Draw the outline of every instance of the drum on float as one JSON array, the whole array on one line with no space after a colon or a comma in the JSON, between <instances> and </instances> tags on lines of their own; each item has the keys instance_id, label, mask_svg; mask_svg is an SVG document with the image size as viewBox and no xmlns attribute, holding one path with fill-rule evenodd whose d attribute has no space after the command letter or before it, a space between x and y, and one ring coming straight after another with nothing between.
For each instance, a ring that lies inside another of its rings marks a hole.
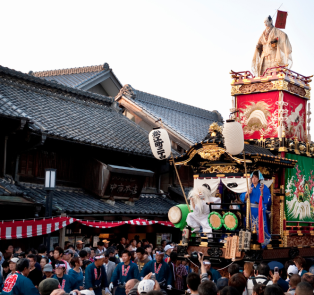
<instances>
[{"instance_id":1,"label":"drum on float","mask_svg":"<svg viewBox=\"0 0 314 295\"><path fill-rule=\"evenodd\" d=\"M186 222L187 216L189 213L188 205L186 204L179 204L169 209L168 214L169 221L173 223L175 227L180 229L183 230L186 225Z\"/></svg>"}]
</instances>

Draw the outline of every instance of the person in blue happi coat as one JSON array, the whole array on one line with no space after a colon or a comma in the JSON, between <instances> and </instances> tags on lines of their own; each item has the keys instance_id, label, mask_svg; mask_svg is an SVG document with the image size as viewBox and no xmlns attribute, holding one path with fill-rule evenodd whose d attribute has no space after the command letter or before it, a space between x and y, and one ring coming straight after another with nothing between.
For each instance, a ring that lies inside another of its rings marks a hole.
<instances>
[{"instance_id":1,"label":"person in blue happi coat","mask_svg":"<svg viewBox=\"0 0 314 295\"><path fill-rule=\"evenodd\" d=\"M28 294L36 295L40 295L40 293L39 292L30 279L27 278L28 275L30 271L29 259L21 259L17 262L16 267L16 272L8 277L7 278L4 283L3 289L1 294L6 295L30 295Z\"/></svg>"},{"instance_id":2,"label":"person in blue happi coat","mask_svg":"<svg viewBox=\"0 0 314 295\"><path fill-rule=\"evenodd\" d=\"M70 293L72 290L76 289L75 286L75 282L74 278L70 276L65 274L66 268L66 266L64 262L62 261L57 261L54 261L53 266L55 270L55 274L51 277L54 279L58 280L59 282L59 289L61 289L65 291L66 293Z\"/></svg>"},{"instance_id":3,"label":"person in blue happi coat","mask_svg":"<svg viewBox=\"0 0 314 295\"><path fill-rule=\"evenodd\" d=\"M167 287L167 289L171 290L172 281L172 277L170 274L170 268L168 264L164 261L164 252L160 251L156 251L155 260L153 260L147 263L142 270L141 275L141 277L144 277L150 273L156 274L155 275L156 279L158 282L161 288L164 289Z\"/></svg>"},{"instance_id":4,"label":"person in blue happi coat","mask_svg":"<svg viewBox=\"0 0 314 295\"><path fill-rule=\"evenodd\" d=\"M94 257L94 262L88 265L85 270L85 288L91 290L95 291L95 295L100 295L102 294L102 290L105 289L106 293L110 293L108 288L108 284L106 271L104 266L104 262L105 256L101 254L98 255Z\"/></svg>"},{"instance_id":5,"label":"person in blue happi coat","mask_svg":"<svg viewBox=\"0 0 314 295\"><path fill-rule=\"evenodd\" d=\"M258 215L260 196L263 191L263 204L264 238L264 243L261 244L264 249L268 243L269 244L271 240L271 237L269 229L269 223L267 217L268 213L270 213L271 201L271 196L270 191L268 187L261 183L264 179L264 178L260 171L256 170L250 176L251 180L251 184L249 193L251 205L252 227L255 225L258 233L259 225L259 213ZM246 203L248 197L248 193L243 193L239 196L242 202ZM249 217L246 217L246 221L247 219Z\"/></svg>"},{"instance_id":6,"label":"person in blue happi coat","mask_svg":"<svg viewBox=\"0 0 314 295\"><path fill-rule=\"evenodd\" d=\"M122 258L123 262L119 263L116 267L112 275L109 289L110 291L116 286L118 287L115 292L115 295L126 295L125 290L125 283L131 279L136 279L140 280L140 277L138 268L137 264L133 263L131 260L131 254L128 250L124 250L122 253Z\"/></svg>"}]
</instances>

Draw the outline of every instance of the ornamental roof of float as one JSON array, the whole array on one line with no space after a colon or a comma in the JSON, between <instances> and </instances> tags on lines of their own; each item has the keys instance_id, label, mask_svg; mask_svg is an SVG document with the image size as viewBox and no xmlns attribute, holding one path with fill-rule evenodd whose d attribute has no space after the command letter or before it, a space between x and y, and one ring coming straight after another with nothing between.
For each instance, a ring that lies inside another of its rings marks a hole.
<instances>
[{"instance_id":1,"label":"ornamental roof of float","mask_svg":"<svg viewBox=\"0 0 314 295\"><path fill-rule=\"evenodd\" d=\"M105 64L96 66L90 66L74 68L63 69L42 71L38 72L34 72L30 71L29 74L34 76L39 77L48 81L54 81L64 85L80 89L91 81L101 77L105 75L106 73L111 75L113 79L115 79L119 85L121 89L122 85L114 74L112 70L106 62Z\"/></svg>"},{"instance_id":2,"label":"ornamental roof of float","mask_svg":"<svg viewBox=\"0 0 314 295\"><path fill-rule=\"evenodd\" d=\"M121 200L116 200L114 205L108 203L103 200L96 197L80 188L69 188L57 187L53 194L53 202L52 206L54 211L60 211L72 214L125 214L154 215L167 215L170 208L178 204L177 202L169 199L166 195L148 194L141 194L138 200L134 201L133 205L128 204ZM42 185L30 183L20 183L19 185L15 185L12 179L0 178L0 194L3 196L19 196L19 203L23 204L30 203L45 206L46 191Z\"/></svg>"},{"instance_id":3,"label":"ornamental roof of float","mask_svg":"<svg viewBox=\"0 0 314 295\"><path fill-rule=\"evenodd\" d=\"M152 157L148 139L148 133L132 121L122 115L113 98L93 93L70 87L52 81L48 81L33 75L26 74L7 68L0 66L0 116L15 118L23 118L27 120L29 126L36 132L41 133L45 133L50 137L96 146L103 148Z\"/></svg>"},{"instance_id":4,"label":"ornamental roof of float","mask_svg":"<svg viewBox=\"0 0 314 295\"><path fill-rule=\"evenodd\" d=\"M157 120L157 119L161 118L164 125L180 134L180 135L186 139L189 144L193 144L202 140L208 132L209 127L213 122L217 122L219 125L223 125L223 119L220 113L216 110L210 111L175 101L134 89L131 85L126 84L120 91L116 98L117 102L122 96L140 107Z\"/></svg>"}]
</instances>

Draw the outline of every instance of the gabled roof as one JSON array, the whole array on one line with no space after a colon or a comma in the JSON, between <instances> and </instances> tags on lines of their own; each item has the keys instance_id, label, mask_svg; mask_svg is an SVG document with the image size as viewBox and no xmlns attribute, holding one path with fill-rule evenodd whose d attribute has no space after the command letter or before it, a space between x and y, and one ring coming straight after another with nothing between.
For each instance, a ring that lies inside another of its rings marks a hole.
<instances>
[{"instance_id":1,"label":"gabled roof","mask_svg":"<svg viewBox=\"0 0 314 295\"><path fill-rule=\"evenodd\" d=\"M175 131L185 138L188 144L191 145L204 139L204 138L208 132L209 127L213 122L217 122L221 126L224 120L218 111L210 111L161 97L137 90L126 84L120 91L116 99L117 102L123 97L147 112L150 116L156 120L161 119L163 124L167 127Z\"/></svg>"},{"instance_id":2,"label":"gabled roof","mask_svg":"<svg viewBox=\"0 0 314 295\"><path fill-rule=\"evenodd\" d=\"M63 85L84 90L87 90L100 83L108 79L110 80L111 84L116 86L117 93L122 86L122 85L108 65L108 63L103 64L105 65L91 66L54 70L35 72L30 71L29 74L34 76L39 77L48 81L54 81ZM112 93L107 93L110 95Z\"/></svg>"},{"instance_id":3,"label":"gabled roof","mask_svg":"<svg viewBox=\"0 0 314 295\"><path fill-rule=\"evenodd\" d=\"M0 116L7 116L15 118L26 118L28 122L32 122L37 129L37 132L46 132L48 136L98 146L104 148L148 156L152 156L149 144L147 132L132 121L123 116L117 109L116 104L112 98L73 88L39 78L0 66Z\"/></svg>"}]
</instances>

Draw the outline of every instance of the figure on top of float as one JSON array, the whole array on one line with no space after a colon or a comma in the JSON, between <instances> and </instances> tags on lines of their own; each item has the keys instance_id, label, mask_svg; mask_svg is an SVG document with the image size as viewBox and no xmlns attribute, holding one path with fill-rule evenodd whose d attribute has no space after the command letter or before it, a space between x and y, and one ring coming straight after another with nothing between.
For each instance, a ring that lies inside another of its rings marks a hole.
<instances>
[{"instance_id":1,"label":"figure on top of float","mask_svg":"<svg viewBox=\"0 0 314 295\"><path fill-rule=\"evenodd\" d=\"M266 28L259 39L255 51L252 62L252 72L257 76L262 76L266 69L274 67L281 66L289 65L289 69L292 65L292 48L288 37L286 33L275 27L273 25L271 16L268 16L264 21Z\"/></svg>"},{"instance_id":2,"label":"figure on top of float","mask_svg":"<svg viewBox=\"0 0 314 295\"><path fill-rule=\"evenodd\" d=\"M265 179L259 170L255 170L250 176L251 180L250 191L249 191L251 206L251 213L252 223L251 227L256 226L257 232L259 231L259 217L258 213L259 207L259 202L262 190L263 192L263 211L264 233L264 243L262 243L262 248L266 247L266 245L270 243L271 237L266 213L270 213L271 201L271 196L269 188L263 184L260 183L260 181ZM248 196L247 192L243 192L240 196L242 202L246 203ZM249 217L246 217L246 221L247 219Z\"/></svg>"},{"instance_id":3,"label":"figure on top of float","mask_svg":"<svg viewBox=\"0 0 314 295\"><path fill-rule=\"evenodd\" d=\"M193 212L189 213L186 220L187 224L194 230L192 232L200 231L200 227L202 227L203 232L208 234L212 233L212 229L209 224L208 217L210 211L209 207L209 203L213 203L220 204L221 200L220 198L212 197L210 188L207 184L197 188L192 189L189 193L188 199L190 200L191 207L193 210Z\"/></svg>"}]
</instances>

